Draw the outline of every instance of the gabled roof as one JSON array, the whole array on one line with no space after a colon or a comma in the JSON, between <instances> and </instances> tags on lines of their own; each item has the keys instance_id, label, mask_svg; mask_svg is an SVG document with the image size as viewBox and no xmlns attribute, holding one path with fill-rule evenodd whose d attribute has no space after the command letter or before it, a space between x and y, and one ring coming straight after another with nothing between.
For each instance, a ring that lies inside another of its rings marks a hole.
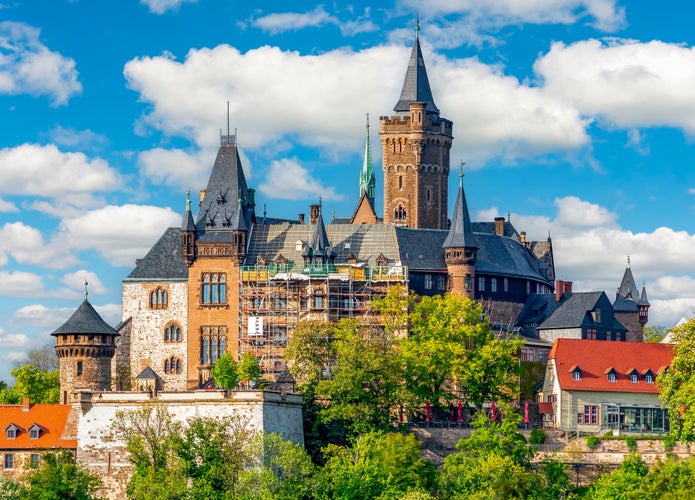
<instances>
[{"instance_id":1,"label":"gabled roof","mask_svg":"<svg viewBox=\"0 0 695 500\"><path fill-rule=\"evenodd\" d=\"M143 259L138 260L135 267L124 281L141 281L156 280L160 281L171 280L187 280L188 276L188 269L182 257L181 242L181 227L172 227L167 229L146 255Z\"/></svg>"},{"instance_id":2,"label":"gabled roof","mask_svg":"<svg viewBox=\"0 0 695 500\"><path fill-rule=\"evenodd\" d=\"M446 238L443 244L443 248L477 248L476 241L473 231L462 182L464 181L462 172L459 176L459 187L451 221L451 225Z\"/></svg>"},{"instance_id":3,"label":"gabled roof","mask_svg":"<svg viewBox=\"0 0 695 500\"><path fill-rule=\"evenodd\" d=\"M600 302L603 301L606 306L610 306L608 299L604 292L575 292L565 293L553 312L538 328L543 329L568 328L577 328L594 322L587 317L589 312L601 308ZM626 331L626 328L614 318L609 326L606 322L602 321L602 326L607 326L614 330Z\"/></svg>"},{"instance_id":4,"label":"gabled roof","mask_svg":"<svg viewBox=\"0 0 695 500\"><path fill-rule=\"evenodd\" d=\"M117 336L120 335L115 329L108 325L94 309L86 298L83 302L68 320L51 334L54 336L68 334L86 334L109 335Z\"/></svg>"},{"instance_id":5,"label":"gabled roof","mask_svg":"<svg viewBox=\"0 0 695 500\"><path fill-rule=\"evenodd\" d=\"M27 406L20 404L18 405L0 405L0 450L43 449L59 448L76 449L77 443L76 439L62 439L71 409L71 405L47 404L36 404ZM5 430L11 423L23 430L17 433L16 439L7 439ZM33 425L37 425L41 428L38 439L31 439L29 430Z\"/></svg>"},{"instance_id":6,"label":"gabled roof","mask_svg":"<svg viewBox=\"0 0 695 500\"><path fill-rule=\"evenodd\" d=\"M158 378L156 374L152 369L152 368L148 366L134 378L139 379L156 379Z\"/></svg>"},{"instance_id":7,"label":"gabled roof","mask_svg":"<svg viewBox=\"0 0 695 500\"><path fill-rule=\"evenodd\" d=\"M549 358L555 361L556 376L562 390L642 393L659 393L656 383L646 384L641 376L638 383L630 383L628 370L634 368L643 375L648 369L655 373L662 367L670 365L673 358L673 346L667 344L628 342L609 342L597 340L557 339L550 352ZM580 382L573 380L571 373L573 366L578 366L582 374ZM609 382L606 373L612 367L616 374L616 382Z\"/></svg>"},{"instance_id":8,"label":"gabled roof","mask_svg":"<svg viewBox=\"0 0 695 500\"><path fill-rule=\"evenodd\" d=\"M418 37L416 36L405 76L400 98L393 110L399 113L409 113L409 107L411 102L425 102L425 112L439 113L439 109L435 105L430 86Z\"/></svg>"}]
</instances>

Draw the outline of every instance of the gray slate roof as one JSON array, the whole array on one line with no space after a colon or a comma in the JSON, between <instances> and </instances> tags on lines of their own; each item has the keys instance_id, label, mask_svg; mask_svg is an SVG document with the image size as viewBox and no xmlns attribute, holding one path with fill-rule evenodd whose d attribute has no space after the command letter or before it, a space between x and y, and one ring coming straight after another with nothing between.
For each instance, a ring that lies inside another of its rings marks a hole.
<instances>
[{"instance_id":1,"label":"gray slate roof","mask_svg":"<svg viewBox=\"0 0 695 500\"><path fill-rule=\"evenodd\" d=\"M575 328L594 323L590 317L589 312L593 310L601 308L601 300L610 307L610 303L604 292L593 291L595 292L579 292L565 293L553 313L537 328L542 329L565 328ZM615 331L624 331L628 330L611 314L612 320L610 325L606 325L604 317L604 326L608 326Z\"/></svg>"},{"instance_id":2,"label":"gray slate roof","mask_svg":"<svg viewBox=\"0 0 695 500\"><path fill-rule=\"evenodd\" d=\"M106 323L91 305L86 298L78 308L66 322L51 334L53 336L68 334L85 334L108 335L116 336L120 335L117 331Z\"/></svg>"},{"instance_id":3,"label":"gray slate roof","mask_svg":"<svg viewBox=\"0 0 695 500\"><path fill-rule=\"evenodd\" d=\"M167 229L144 258L139 260L131 273L123 281L172 280L187 280L188 276L188 269L182 258L181 249L181 228L176 227L172 227Z\"/></svg>"},{"instance_id":4,"label":"gray slate roof","mask_svg":"<svg viewBox=\"0 0 695 500\"><path fill-rule=\"evenodd\" d=\"M154 371L148 365L142 372L135 377L137 379L157 379L158 377Z\"/></svg>"},{"instance_id":5,"label":"gray slate roof","mask_svg":"<svg viewBox=\"0 0 695 500\"><path fill-rule=\"evenodd\" d=\"M625 298L631 298L636 301L638 300L638 291L631 269L627 267L624 274L622 281L619 288L616 294Z\"/></svg>"},{"instance_id":6,"label":"gray slate roof","mask_svg":"<svg viewBox=\"0 0 695 500\"><path fill-rule=\"evenodd\" d=\"M451 221L451 225L446 239L443 244L443 248L463 248L465 247L472 248L476 246L476 241L473 232L468 208L462 184L463 173L461 174L458 192Z\"/></svg>"},{"instance_id":7,"label":"gray slate roof","mask_svg":"<svg viewBox=\"0 0 695 500\"><path fill-rule=\"evenodd\" d=\"M439 110L435 105L430 86L418 38L416 37L411 54L404 81L400 98L393 110L399 113L409 113L409 105L413 102L425 102L425 111L439 114Z\"/></svg>"}]
</instances>

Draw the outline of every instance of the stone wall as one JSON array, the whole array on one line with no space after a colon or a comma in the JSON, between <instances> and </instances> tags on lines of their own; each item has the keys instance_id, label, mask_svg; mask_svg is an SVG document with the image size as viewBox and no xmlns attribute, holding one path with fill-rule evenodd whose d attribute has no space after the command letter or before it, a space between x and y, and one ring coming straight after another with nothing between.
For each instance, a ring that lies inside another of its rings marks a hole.
<instances>
[{"instance_id":1,"label":"stone wall","mask_svg":"<svg viewBox=\"0 0 695 500\"><path fill-rule=\"evenodd\" d=\"M631 312L622 312L618 311L614 313L615 317L621 324L627 328L626 337L626 341L635 342L643 342L643 326L639 321L639 314L637 311Z\"/></svg>"},{"instance_id":2,"label":"stone wall","mask_svg":"<svg viewBox=\"0 0 695 500\"><path fill-rule=\"evenodd\" d=\"M113 422L117 412L137 410L146 405L156 404L165 406L176 421L184 422L195 417L221 418L227 416L237 416L252 430L277 433L292 441L303 444L302 412L302 397L296 394L282 394L270 391L232 391L228 397L221 391L199 391L182 393L161 393L155 398L146 393L111 392L107 393L81 394L82 404L73 408L79 416L77 460L92 472L100 476L103 482L102 496L111 499L125 498L125 488L133 472L133 468L121 437L113 428Z\"/></svg>"}]
</instances>

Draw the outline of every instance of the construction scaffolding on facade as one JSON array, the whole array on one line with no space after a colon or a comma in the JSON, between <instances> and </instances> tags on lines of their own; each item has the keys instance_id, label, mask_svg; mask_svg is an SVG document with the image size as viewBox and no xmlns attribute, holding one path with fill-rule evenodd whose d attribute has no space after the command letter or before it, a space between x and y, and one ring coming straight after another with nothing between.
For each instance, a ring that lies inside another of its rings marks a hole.
<instances>
[{"instance_id":1,"label":"construction scaffolding on facade","mask_svg":"<svg viewBox=\"0 0 695 500\"><path fill-rule=\"evenodd\" d=\"M379 318L372 314L371 305L373 299L385 295L389 287L395 284L407 284L408 276L407 269L402 265L370 266L362 264L306 264L283 263L270 265L243 266L240 273L239 353L253 352L259 360L264 378L275 379L285 369L284 350L296 324L303 320L315 320L336 322L344 318L360 318L364 320L378 322Z\"/></svg>"}]
</instances>

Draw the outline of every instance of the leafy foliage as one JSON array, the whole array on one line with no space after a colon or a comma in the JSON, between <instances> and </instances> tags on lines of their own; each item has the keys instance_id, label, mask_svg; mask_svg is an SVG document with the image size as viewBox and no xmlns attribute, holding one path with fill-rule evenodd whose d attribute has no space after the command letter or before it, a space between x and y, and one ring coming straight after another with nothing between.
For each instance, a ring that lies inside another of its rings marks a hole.
<instances>
[{"instance_id":1,"label":"leafy foliage","mask_svg":"<svg viewBox=\"0 0 695 500\"><path fill-rule=\"evenodd\" d=\"M11 404L18 404L25 398L29 398L32 403L58 404L60 396L60 379L58 370L48 371L42 371L31 364L27 364L11 370L11 374L15 377L15 383L12 387L0 389L0 403Z\"/></svg>"},{"instance_id":2,"label":"leafy foliage","mask_svg":"<svg viewBox=\"0 0 695 500\"><path fill-rule=\"evenodd\" d=\"M536 444L540 445L545 443L547 437L545 431L541 429L533 429L530 434L530 438L529 440L531 444Z\"/></svg>"},{"instance_id":3,"label":"leafy foliage","mask_svg":"<svg viewBox=\"0 0 695 500\"><path fill-rule=\"evenodd\" d=\"M675 439L683 441L695 441L695 319L691 319L684 324L673 328L672 333L675 344L674 349L674 358L668 370L660 374L657 378L657 382L660 388L660 397L663 403L669 407L671 433Z\"/></svg>"},{"instance_id":4,"label":"leafy foliage","mask_svg":"<svg viewBox=\"0 0 695 500\"><path fill-rule=\"evenodd\" d=\"M59 369L59 360L55 351L55 347L51 344L47 344L41 348L32 350L28 353L26 359L14 361L12 366L16 369L26 365L30 365L42 372L52 372Z\"/></svg>"},{"instance_id":5,"label":"leafy foliage","mask_svg":"<svg viewBox=\"0 0 695 500\"><path fill-rule=\"evenodd\" d=\"M249 383L250 382L255 382L261 375L260 365L257 357L252 353L247 351L242 354L238 366L238 371L239 379L243 382Z\"/></svg>"},{"instance_id":6,"label":"leafy foliage","mask_svg":"<svg viewBox=\"0 0 695 500\"><path fill-rule=\"evenodd\" d=\"M643 330L643 341L650 343L657 343L661 341L668 333L669 329L663 326L653 326L645 326Z\"/></svg>"},{"instance_id":7,"label":"leafy foliage","mask_svg":"<svg viewBox=\"0 0 695 500\"><path fill-rule=\"evenodd\" d=\"M68 450L58 452L47 452L43 454L40 467L29 474L24 478L26 485L21 492L21 498L29 500L60 499L89 500L94 498L97 491L101 484L101 480L76 463L72 452Z\"/></svg>"},{"instance_id":8,"label":"leafy foliage","mask_svg":"<svg viewBox=\"0 0 695 500\"><path fill-rule=\"evenodd\" d=\"M220 358L219 357L211 371L211 375L219 387L220 387L226 390L236 387L239 377L239 370L236 362L227 350Z\"/></svg>"}]
</instances>

